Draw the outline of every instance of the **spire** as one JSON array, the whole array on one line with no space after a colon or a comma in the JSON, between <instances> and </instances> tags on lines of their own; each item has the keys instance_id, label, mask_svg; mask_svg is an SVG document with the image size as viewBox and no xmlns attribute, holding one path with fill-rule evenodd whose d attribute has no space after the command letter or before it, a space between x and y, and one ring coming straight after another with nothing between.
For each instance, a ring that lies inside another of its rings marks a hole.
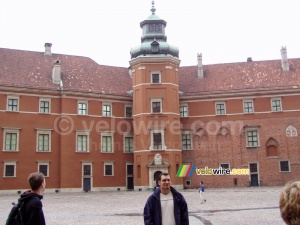
<instances>
[{"instance_id":1,"label":"spire","mask_svg":"<svg viewBox=\"0 0 300 225\"><path fill-rule=\"evenodd\" d=\"M154 4L155 4L154 1L155 0L152 0L152 10L151 8L152 15L155 15L155 11L156 11Z\"/></svg>"}]
</instances>

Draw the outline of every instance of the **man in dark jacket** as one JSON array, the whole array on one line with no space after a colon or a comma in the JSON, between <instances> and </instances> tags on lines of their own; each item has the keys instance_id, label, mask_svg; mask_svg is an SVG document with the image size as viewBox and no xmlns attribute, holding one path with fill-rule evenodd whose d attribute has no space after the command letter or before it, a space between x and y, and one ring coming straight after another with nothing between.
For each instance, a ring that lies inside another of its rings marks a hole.
<instances>
[{"instance_id":1,"label":"man in dark jacket","mask_svg":"<svg viewBox=\"0 0 300 225\"><path fill-rule=\"evenodd\" d=\"M144 224L147 225L189 225L188 211L187 204L182 194L177 191L171 186L171 181L169 173L162 173L159 177L158 183L159 187L148 199L145 205L144 210Z\"/></svg>"},{"instance_id":2,"label":"man in dark jacket","mask_svg":"<svg viewBox=\"0 0 300 225\"><path fill-rule=\"evenodd\" d=\"M22 220L23 224L30 225L46 225L45 220L42 208L43 206L41 200L43 198L42 193L45 189L46 185L45 176L41 173L33 173L29 175L28 179L31 189L31 190L24 192L21 196L18 201L24 201L24 203L21 208Z\"/></svg>"}]
</instances>

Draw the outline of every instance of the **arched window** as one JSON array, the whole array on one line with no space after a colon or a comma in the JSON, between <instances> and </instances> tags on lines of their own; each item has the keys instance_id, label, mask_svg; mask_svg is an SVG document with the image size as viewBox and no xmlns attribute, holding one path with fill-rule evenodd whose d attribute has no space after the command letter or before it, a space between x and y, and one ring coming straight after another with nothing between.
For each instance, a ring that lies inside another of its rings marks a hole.
<instances>
[{"instance_id":1,"label":"arched window","mask_svg":"<svg viewBox=\"0 0 300 225\"><path fill-rule=\"evenodd\" d=\"M272 138L271 138L267 141L266 146L266 155L267 157L271 157L278 156L278 144L276 140Z\"/></svg>"}]
</instances>

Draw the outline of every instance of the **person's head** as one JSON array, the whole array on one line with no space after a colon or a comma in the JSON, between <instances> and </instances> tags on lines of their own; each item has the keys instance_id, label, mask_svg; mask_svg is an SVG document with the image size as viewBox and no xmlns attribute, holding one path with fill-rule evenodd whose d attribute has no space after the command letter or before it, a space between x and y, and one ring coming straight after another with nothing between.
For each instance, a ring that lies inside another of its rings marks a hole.
<instances>
[{"instance_id":1,"label":"person's head","mask_svg":"<svg viewBox=\"0 0 300 225\"><path fill-rule=\"evenodd\" d=\"M28 178L29 184L31 188L32 191L35 192L39 191L42 192L45 190L46 183L45 178L43 174L44 173L37 172L35 173L31 173Z\"/></svg>"},{"instance_id":2,"label":"person's head","mask_svg":"<svg viewBox=\"0 0 300 225\"><path fill-rule=\"evenodd\" d=\"M286 185L285 186L281 191L280 194L279 205L282 219L283 219L286 224L291 225L300 225L300 181L294 181L296 182L291 182Z\"/></svg>"},{"instance_id":3,"label":"person's head","mask_svg":"<svg viewBox=\"0 0 300 225\"><path fill-rule=\"evenodd\" d=\"M158 183L160 187L161 193L166 194L168 194L170 192L171 180L170 175L167 173L161 173L158 179Z\"/></svg>"},{"instance_id":4,"label":"person's head","mask_svg":"<svg viewBox=\"0 0 300 225\"><path fill-rule=\"evenodd\" d=\"M203 182L203 181L201 181L200 183L202 186Z\"/></svg>"}]
</instances>

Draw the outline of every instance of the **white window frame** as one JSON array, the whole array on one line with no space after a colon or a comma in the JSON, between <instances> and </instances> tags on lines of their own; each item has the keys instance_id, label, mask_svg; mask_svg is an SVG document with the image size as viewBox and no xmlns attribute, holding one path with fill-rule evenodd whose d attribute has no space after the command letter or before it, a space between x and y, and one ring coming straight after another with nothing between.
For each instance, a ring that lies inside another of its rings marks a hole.
<instances>
[{"instance_id":1,"label":"white window frame","mask_svg":"<svg viewBox=\"0 0 300 225\"><path fill-rule=\"evenodd\" d=\"M21 129L8 128L4 128L3 135L3 151L8 152L19 152L19 130ZM12 133L17 135L16 138L17 136L16 145L16 150L14 150L6 149L6 134L9 134L7 133Z\"/></svg>"},{"instance_id":2,"label":"white window frame","mask_svg":"<svg viewBox=\"0 0 300 225\"><path fill-rule=\"evenodd\" d=\"M108 177L114 176L114 163L112 162L104 162L104 172L104 176L110 176ZM112 167L112 175L107 175L106 172L106 168L105 167L111 165Z\"/></svg>"},{"instance_id":3,"label":"white window frame","mask_svg":"<svg viewBox=\"0 0 300 225\"><path fill-rule=\"evenodd\" d=\"M78 100L77 105L77 114L80 115L88 115L88 101L80 100ZM81 103L82 104L85 104L86 108L85 110L85 114L84 114L80 111L84 110L80 108Z\"/></svg>"},{"instance_id":4,"label":"white window frame","mask_svg":"<svg viewBox=\"0 0 300 225\"><path fill-rule=\"evenodd\" d=\"M19 108L20 102L19 96L7 96L7 102L6 107L7 105L6 111L11 112L19 112ZM17 110L9 110L9 100L17 100Z\"/></svg>"},{"instance_id":5,"label":"white window frame","mask_svg":"<svg viewBox=\"0 0 300 225\"><path fill-rule=\"evenodd\" d=\"M260 142L259 133L259 129L256 127L250 127L245 129L246 133L245 131L246 137L246 147L249 148L255 148L260 147ZM248 132L253 132L251 131L256 131L257 133L257 146L249 146L248 143Z\"/></svg>"},{"instance_id":6,"label":"white window frame","mask_svg":"<svg viewBox=\"0 0 300 225\"><path fill-rule=\"evenodd\" d=\"M36 144L36 152L51 152L51 130L41 129L37 129ZM48 146L49 150L47 151L43 150L39 150L39 135L48 135L49 137L49 141Z\"/></svg>"},{"instance_id":7,"label":"white window frame","mask_svg":"<svg viewBox=\"0 0 300 225\"><path fill-rule=\"evenodd\" d=\"M160 84L161 82L161 72L159 71L151 71L151 84ZM158 83L154 83L153 80L153 76L154 74L158 74L159 78L159 82Z\"/></svg>"},{"instance_id":8,"label":"white window frame","mask_svg":"<svg viewBox=\"0 0 300 225\"><path fill-rule=\"evenodd\" d=\"M216 115L226 115L226 102L224 101L218 101L216 102L215 103L215 111ZM224 113L223 114L219 113L218 114L218 110L217 106L219 105L224 105Z\"/></svg>"},{"instance_id":9,"label":"white window frame","mask_svg":"<svg viewBox=\"0 0 300 225\"><path fill-rule=\"evenodd\" d=\"M90 152L89 145L89 140L90 132L88 131L76 131L76 148L75 152L80 153L88 153ZM79 151L78 148L78 136L85 136L87 137L86 150L87 151Z\"/></svg>"},{"instance_id":10,"label":"white window frame","mask_svg":"<svg viewBox=\"0 0 300 225\"><path fill-rule=\"evenodd\" d=\"M284 172L282 173L287 172L291 172L290 161L288 160L280 160L279 163L279 172ZM287 171L282 171L281 168L281 162L288 162L288 164L289 170Z\"/></svg>"},{"instance_id":11,"label":"white window frame","mask_svg":"<svg viewBox=\"0 0 300 225\"><path fill-rule=\"evenodd\" d=\"M193 150L193 144L192 135L192 131L186 130L185 130L181 132L181 144L182 142L181 146L182 150L185 150L183 151L188 150ZM185 148L187 149L183 148L183 135L189 135L190 137L190 148Z\"/></svg>"},{"instance_id":12,"label":"white window frame","mask_svg":"<svg viewBox=\"0 0 300 225\"><path fill-rule=\"evenodd\" d=\"M101 132L101 153L114 153L114 132ZM103 137L111 137L111 151L103 151Z\"/></svg>"},{"instance_id":13,"label":"white window frame","mask_svg":"<svg viewBox=\"0 0 300 225\"><path fill-rule=\"evenodd\" d=\"M39 101L39 113L46 114L50 114L51 112L51 99L44 98L40 98ZM48 108L49 106L48 111L49 112L42 112L41 109L41 103L44 102L48 102Z\"/></svg>"},{"instance_id":14,"label":"white window frame","mask_svg":"<svg viewBox=\"0 0 300 225\"><path fill-rule=\"evenodd\" d=\"M179 110L180 116L181 118L185 118L189 116L189 109L188 104L180 104L180 106ZM181 109L181 108L185 107L186 107L187 111L186 110L186 114L185 116L185 111L184 111L182 116Z\"/></svg>"},{"instance_id":15,"label":"white window frame","mask_svg":"<svg viewBox=\"0 0 300 225\"><path fill-rule=\"evenodd\" d=\"M244 100L243 101L243 110L244 114L251 114L255 112L254 109L254 103L252 99L246 99ZM251 103L252 105L252 112L247 112L245 109L245 103Z\"/></svg>"},{"instance_id":16,"label":"white window frame","mask_svg":"<svg viewBox=\"0 0 300 225\"><path fill-rule=\"evenodd\" d=\"M105 117L112 117L112 103L107 102L103 102L102 107L102 116ZM107 115L107 113L108 112L104 111L104 106L109 106L110 110L110 115Z\"/></svg>"},{"instance_id":17,"label":"white window frame","mask_svg":"<svg viewBox=\"0 0 300 225\"><path fill-rule=\"evenodd\" d=\"M124 147L123 145L124 151L124 153L133 153L134 149L134 145L133 134L131 133L127 133L123 135L123 139ZM126 138L132 138L132 142L133 146L132 147L132 151L126 151Z\"/></svg>"},{"instance_id":18,"label":"white window frame","mask_svg":"<svg viewBox=\"0 0 300 225\"><path fill-rule=\"evenodd\" d=\"M165 150L167 149L165 145L165 137L164 133L165 133L164 129L151 129L150 132L150 136L151 140L150 141L150 145L149 149L151 150L158 151ZM156 133L161 133L162 141L161 146L162 144L162 149L154 149L154 139L153 134Z\"/></svg>"},{"instance_id":19,"label":"white window frame","mask_svg":"<svg viewBox=\"0 0 300 225\"><path fill-rule=\"evenodd\" d=\"M151 113L156 114L162 113L162 99L151 99ZM159 102L160 104L160 112L153 112L153 103L155 102Z\"/></svg>"},{"instance_id":20,"label":"white window frame","mask_svg":"<svg viewBox=\"0 0 300 225\"><path fill-rule=\"evenodd\" d=\"M3 176L5 178L12 178L16 177L17 163L16 161L5 162L4 160ZM14 166L14 175L12 176L8 176L4 175L6 174L6 166L9 166L10 165Z\"/></svg>"},{"instance_id":21,"label":"white window frame","mask_svg":"<svg viewBox=\"0 0 300 225\"><path fill-rule=\"evenodd\" d=\"M271 98L271 111L274 112L282 112L282 99L280 98ZM278 110L274 110L273 107L273 102L275 101L279 101L280 103L280 109Z\"/></svg>"},{"instance_id":22,"label":"white window frame","mask_svg":"<svg viewBox=\"0 0 300 225\"><path fill-rule=\"evenodd\" d=\"M125 107L125 115L123 115L127 118L132 118L133 116L133 109L132 104L126 104ZM126 110L127 108L131 108L131 117L128 117L127 114Z\"/></svg>"},{"instance_id":23,"label":"white window frame","mask_svg":"<svg viewBox=\"0 0 300 225\"><path fill-rule=\"evenodd\" d=\"M49 173L50 169L49 171L49 162L45 162L43 161L39 162L38 160L38 166L37 171L40 172L42 172L40 170L40 166L47 166L47 175L45 175L45 177L49 177L50 176Z\"/></svg>"}]
</instances>

